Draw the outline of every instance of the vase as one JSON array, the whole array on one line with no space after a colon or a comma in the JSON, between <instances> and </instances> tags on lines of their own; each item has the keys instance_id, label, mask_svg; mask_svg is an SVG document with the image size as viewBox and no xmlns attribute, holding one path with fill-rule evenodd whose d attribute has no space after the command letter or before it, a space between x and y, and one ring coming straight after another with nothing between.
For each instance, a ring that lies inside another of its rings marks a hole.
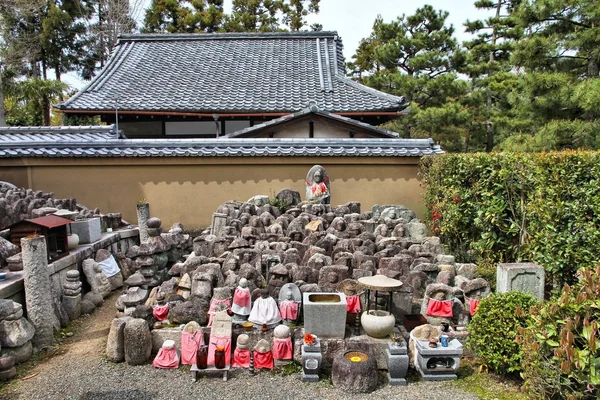
<instances>
[{"instance_id":1,"label":"vase","mask_svg":"<svg viewBox=\"0 0 600 400\"><path fill-rule=\"evenodd\" d=\"M215 364L215 368L220 369L226 368L225 367L226 362L225 357L225 350L217 349L215 349L214 356Z\"/></svg>"},{"instance_id":2,"label":"vase","mask_svg":"<svg viewBox=\"0 0 600 400\"><path fill-rule=\"evenodd\" d=\"M79 237L77 234L71 233L73 234L68 234L67 237L68 248L69 250L73 250L76 249L80 242Z\"/></svg>"},{"instance_id":3,"label":"vase","mask_svg":"<svg viewBox=\"0 0 600 400\"><path fill-rule=\"evenodd\" d=\"M361 324L367 335L376 338L383 338L389 335L393 330L395 326L395 317L386 311L380 310L370 310L364 312L361 317Z\"/></svg>"},{"instance_id":4,"label":"vase","mask_svg":"<svg viewBox=\"0 0 600 400\"><path fill-rule=\"evenodd\" d=\"M201 369L206 369L207 367L208 347L209 346L203 345L198 348L196 355L196 363L198 368Z\"/></svg>"}]
</instances>

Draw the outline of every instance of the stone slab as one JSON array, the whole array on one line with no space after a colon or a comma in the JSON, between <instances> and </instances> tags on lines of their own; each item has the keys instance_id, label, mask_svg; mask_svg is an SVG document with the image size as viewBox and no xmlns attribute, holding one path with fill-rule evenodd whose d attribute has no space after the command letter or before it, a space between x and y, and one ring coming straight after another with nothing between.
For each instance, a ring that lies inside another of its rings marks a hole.
<instances>
[{"instance_id":1,"label":"stone slab","mask_svg":"<svg viewBox=\"0 0 600 400\"><path fill-rule=\"evenodd\" d=\"M541 301L544 301L545 275L545 271L543 267L534 263L500 263L497 267L497 291L501 293L512 291L518 291L530 293Z\"/></svg>"},{"instance_id":2,"label":"stone slab","mask_svg":"<svg viewBox=\"0 0 600 400\"><path fill-rule=\"evenodd\" d=\"M172 340L175 342L175 346L179 351L181 348L181 337L183 329L179 327L175 328L168 328L154 329L151 331L152 341L152 354L157 354L165 340Z\"/></svg>"}]
</instances>

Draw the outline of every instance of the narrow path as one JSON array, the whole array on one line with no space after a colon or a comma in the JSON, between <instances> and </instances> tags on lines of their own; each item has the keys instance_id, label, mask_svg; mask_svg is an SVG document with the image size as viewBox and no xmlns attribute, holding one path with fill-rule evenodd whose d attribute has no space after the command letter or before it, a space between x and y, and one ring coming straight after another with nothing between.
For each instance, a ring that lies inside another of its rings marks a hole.
<instances>
[{"instance_id":1,"label":"narrow path","mask_svg":"<svg viewBox=\"0 0 600 400\"><path fill-rule=\"evenodd\" d=\"M0 391L0 400L36 399L53 400L120 400L133 399L137 400L188 399L202 398L223 399L233 398L242 399L356 399L383 398L387 399L468 400L477 399L473 395L460 391L444 383L422 382L411 383L406 387L389 387L382 376L378 390L368 395L352 395L334 388L328 379L315 384L301 382L299 373L284 376L269 372L262 372L253 378L244 370L233 370L227 383L212 375L194 384L188 366L175 370L161 370L153 368L150 364L133 367L123 363L115 364L105 360L104 353L110 322L115 314L114 302L118 293L114 293L92 316L83 317L73 323L73 336L64 339L62 344L52 351L50 356L28 369L24 376L19 376Z\"/></svg>"}]
</instances>

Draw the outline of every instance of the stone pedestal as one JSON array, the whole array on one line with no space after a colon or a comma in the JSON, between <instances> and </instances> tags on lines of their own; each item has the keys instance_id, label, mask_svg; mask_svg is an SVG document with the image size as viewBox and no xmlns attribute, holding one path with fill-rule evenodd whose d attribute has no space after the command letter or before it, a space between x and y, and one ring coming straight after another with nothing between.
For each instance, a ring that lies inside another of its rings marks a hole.
<instances>
[{"instance_id":1,"label":"stone pedestal","mask_svg":"<svg viewBox=\"0 0 600 400\"><path fill-rule=\"evenodd\" d=\"M388 370L387 378L390 385L393 386L405 386L407 383L405 378L409 367L409 358L405 341L400 344L388 343L388 347L386 350L386 355Z\"/></svg>"},{"instance_id":2,"label":"stone pedestal","mask_svg":"<svg viewBox=\"0 0 600 400\"><path fill-rule=\"evenodd\" d=\"M416 368L421 374L424 380L429 381L441 381L458 379L456 373L460 366L460 359L463 354L463 345L455 339L449 342L448 347L442 347L438 342L438 347L434 348L429 347L429 341L415 340L416 364Z\"/></svg>"},{"instance_id":3,"label":"stone pedestal","mask_svg":"<svg viewBox=\"0 0 600 400\"><path fill-rule=\"evenodd\" d=\"M81 315L81 300L82 296L81 294L74 296L70 296L62 295L62 305L69 318L70 322L76 319Z\"/></svg>"},{"instance_id":4,"label":"stone pedestal","mask_svg":"<svg viewBox=\"0 0 600 400\"><path fill-rule=\"evenodd\" d=\"M322 356L321 352L320 339L317 337L315 343L312 345L308 345L304 344L301 346L302 362L302 381L309 382L319 382L319 373L322 362Z\"/></svg>"},{"instance_id":5,"label":"stone pedestal","mask_svg":"<svg viewBox=\"0 0 600 400\"><path fill-rule=\"evenodd\" d=\"M60 330L60 324L54 312L54 305L48 267L46 243L44 235L33 238L25 238L21 239L21 243L24 271L24 281L26 304L29 319L35 328L35 334L33 338L33 344L36 349L46 348L55 344L54 332Z\"/></svg>"},{"instance_id":6,"label":"stone pedestal","mask_svg":"<svg viewBox=\"0 0 600 400\"><path fill-rule=\"evenodd\" d=\"M497 291L501 293L512 291L518 291L530 293L541 301L544 300L545 272L543 267L533 263L500 263L497 268Z\"/></svg>"}]
</instances>

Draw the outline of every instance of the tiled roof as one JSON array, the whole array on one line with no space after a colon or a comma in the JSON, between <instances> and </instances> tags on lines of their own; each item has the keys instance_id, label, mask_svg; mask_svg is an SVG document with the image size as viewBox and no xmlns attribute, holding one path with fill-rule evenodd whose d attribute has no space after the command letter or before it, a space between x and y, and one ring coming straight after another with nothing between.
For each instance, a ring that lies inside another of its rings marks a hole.
<instances>
[{"instance_id":1,"label":"tiled roof","mask_svg":"<svg viewBox=\"0 0 600 400\"><path fill-rule=\"evenodd\" d=\"M340 139L336 138L318 139L258 139L246 138L194 139L127 139L117 138L109 131L109 127L83 127L82 132L78 133L79 127L66 127L58 129L39 129L35 128L0 128L0 158L33 157L218 157L261 156L389 156L393 157L410 156L419 156L444 153L439 146L435 145L431 139Z\"/></svg>"},{"instance_id":2,"label":"tiled roof","mask_svg":"<svg viewBox=\"0 0 600 400\"><path fill-rule=\"evenodd\" d=\"M120 111L212 113L260 113L297 112L313 101L322 110L333 112L369 112L400 111L406 107L404 99L371 89L345 77L341 40L335 32L293 32L287 33L156 34L122 36L105 68L84 89L57 107L69 111L93 111L114 112L116 102Z\"/></svg>"},{"instance_id":3,"label":"tiled roof","mask_svg":"<svg viewBox=\"0 0 600 400\"><path fill-rule=\"evenodd\" d=\"M348 125L374 134L380 136L394 138L400 137L398 133L374 126L363 122L324 111L320 111L315 107L311 107L295 113L286 115L269 121L228 134L227 137L231 138L242 137L249 137L266 129L275 127L281 124L313 114L329 119L330 119L343 125Z\"/></svg>"},{"instance_id":4,"label":"tiled roof","mask_svg":"<svg viewBox=\"0 0 600 400\"><path fill-rule=\"evenodd\" d=\"M37 143L62 142L70 142L75 141L79 142L92 141L96 141L104 139L110 139L115 137L115 133L114 125L106 126L50 126L16 127L0 127L0 146L21 145L24 143L36 144Z\"/></svg>"}]
</instances>

